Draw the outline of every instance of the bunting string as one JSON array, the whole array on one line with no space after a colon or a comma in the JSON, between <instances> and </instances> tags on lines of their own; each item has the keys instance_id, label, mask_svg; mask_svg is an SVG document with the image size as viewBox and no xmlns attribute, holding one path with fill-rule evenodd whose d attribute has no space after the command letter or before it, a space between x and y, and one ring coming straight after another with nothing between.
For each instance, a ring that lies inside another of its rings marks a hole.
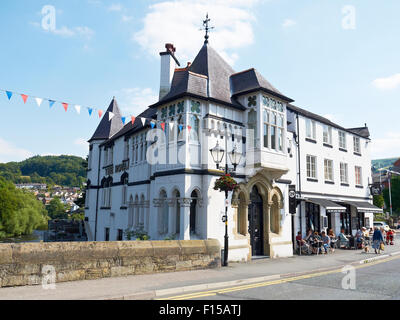
<instances>
[{"instance_id":1,"label":"bunting string","mask_svg":"<svg viewBox=\"0 0 400 320\"><path fill-rule=\"evenodd\" d=\"M0 92L4 92L10 102L14 96L20 96L25 105L29 99L33 99L40 108L44 101L47 101L50 109L52 109L55 104L60 104L67 113L73 106L77 114L81 116L82 109L86 109L90 118L97 113L100 120L104 114L104 110L94 107L82 107L81 105L64 102L53 99L46 98L29 95L9 90L0 89ZM160 121L149 118L141 117L136 117L131 115L130 117L125 116L121 117L123 124L125 125L127 119L130 119L133 125L138 118L144 127L147 120L153 130L158 123L163 131L165 131L167 122L163 121ZM181 132L184 128L193 129L189 126L185 126L179 123L178 128ZM108 112L108 121L111 121L115 116L115 114L111 112ZM172 129L174 125L172 121L168 124Z\"/></svg>"}]
</instances>

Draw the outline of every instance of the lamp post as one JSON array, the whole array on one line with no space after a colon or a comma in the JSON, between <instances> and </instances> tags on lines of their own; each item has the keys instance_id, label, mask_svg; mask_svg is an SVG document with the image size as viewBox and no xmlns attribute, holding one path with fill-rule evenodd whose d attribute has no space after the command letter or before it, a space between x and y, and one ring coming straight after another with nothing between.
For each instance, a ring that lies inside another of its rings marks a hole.
<instances>
[{"instance_id":1,"label":"lamp post","mask_svg":"<svg viewBox=\"0 0 400 320\"><path fill-rule=\"evenodd\" d=\"M392 203L391 186L391 180L392 174L399 175L400 177L400 173L386 169L380 169L377 171L386 171L387 173L388 178L389 194L390 212L390 216L392 216Z\"/></svg>"},{"instance_id":2,"label":"lamp post","mask_svg":"<svg viewBox=\"0 0 400 320\"><path fill-rule=\"evenodd\" d=\"M223 222L225 223L224 250L224 256L223 265L224 267L228 266L228 250L229 246L228 225L228 192L229 191L225 190L225 214L223 218ZM210 152L214 161L218 170L222 162L227 148L227 134L225 137L225 150L221 148L218 141L216 147L210 149ZM228 153L231 162L234 167L233 172L235 172L238 164L239 164L242 156L242 154L238 152L235 145L231 152ZM228 157L225 155L225 174L229 173L228 161ZM225 133L227 128L225 124Z\"/></svg>"}]
</instances>

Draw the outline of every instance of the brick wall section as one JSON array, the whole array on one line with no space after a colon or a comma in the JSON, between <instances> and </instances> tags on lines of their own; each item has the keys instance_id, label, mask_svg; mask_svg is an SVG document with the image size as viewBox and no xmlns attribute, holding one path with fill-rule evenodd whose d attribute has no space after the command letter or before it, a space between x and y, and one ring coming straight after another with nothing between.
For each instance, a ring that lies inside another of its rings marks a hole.
<instances>
[{"instance_id":1,"label":"brick wall section","mask_svg":"<svg viewBox=\"0 0 400 320\"><path fill-rule=\"evenodd\" d=\"M169 272L211 268L218 268L221 264L221 251L219 242L215 240L194 240L192 241L137 241L115 242L80 242L5 244L0 244L0 287L32 285L42 284L42 268L46 265L54 266L56 272L56 282L97 279L101 278L164 272Z\"/></svg>"}]
</instances>

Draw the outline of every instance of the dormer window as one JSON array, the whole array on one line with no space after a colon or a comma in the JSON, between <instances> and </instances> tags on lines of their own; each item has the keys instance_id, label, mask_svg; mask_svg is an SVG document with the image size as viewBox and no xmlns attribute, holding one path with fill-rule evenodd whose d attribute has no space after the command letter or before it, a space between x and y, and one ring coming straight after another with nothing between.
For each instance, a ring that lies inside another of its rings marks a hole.
<instances>
[{"instance_id":1,"label":"dormer window","mask_svg":"<svg viewBox=\"0 0 400 320\"><path fill-rule=\"evenodd\" d=\"M283 112L284 108L282 103L266 97L263 97L263 103L264 107L263 114L263 144L264 148L266 148L281 152L284 150L283 144L284 134L285 115Z\"/></svg>"}]
</instances>

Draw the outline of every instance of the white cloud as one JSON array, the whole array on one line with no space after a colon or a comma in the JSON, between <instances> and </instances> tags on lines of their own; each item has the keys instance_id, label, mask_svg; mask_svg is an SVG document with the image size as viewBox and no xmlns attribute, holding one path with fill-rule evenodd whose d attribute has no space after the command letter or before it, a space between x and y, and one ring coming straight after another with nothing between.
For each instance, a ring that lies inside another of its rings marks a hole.
<instances>
[{"instance_id":1,"label":"white cloud","mask_svg":"<svg viewBox=\"0 0 400 320\"><path fill-rule=\"evenodd\" d=\"M400 133L392 132L388 132L384 137L380 138L373 138L371 146L371 159L376 159L396 157L400 157Z\"/></svg>"},{"instance_id":2,"label":"white cloud","mask_svg":"<svg viewBox=\"0 0 400 320\"><path fill-rule=\"evenodd\" d=\"M3 163L17 161L21 161L33 156L33 153L25 149L24 149L17 147L1 138L0 139L0 163Z\"/></svg>"},{"instance_id":3,"label":"white cloud","mask_svg":"<svg viewBox=\"0 0 400 320\"><path fill-rule=\"evenodd\" d=\"M291 19L285 19L282 25L285 28L291 27L297 24L297 22Z\"/></svg>"},{"instance_id":4,"label":"white cloud","mask_svg":"<svg viewBox=\"0 0 400 320\"><path fill-rule=\"evenodd\" d=\"M118 12L123 10L123 6L120 4L113 4L107 8L109 9L107 10L111 11Z\"/></svg>"},{"instance_id":5,"label":"white cloud","mask_svg":"<svg viewBox=\"0 0 400 320\"><path fill-rule=\"evenodd\" d=\"M132 16L122 15L121 19L122 19L123 22L128 22L132 20L134 18Z\"/></svg>"},{"instance_id":6,"label":"white cloud","mask_svg":"<svg viewBox=\"0 0 400 320\"><path fill-rule=\"evenodd\" d=\"M390 90L400 87L400 73L398 73L391 76L385 78L381 78L375 79L372 83L375 88L382 90Z\"/></svg>"},{"instance_id":7,"label":"white cloud","mask_svg":"<svg viewBox=\"0 0 400 320\"><path fill-rule=\"evenodd\" d=\"M123 115L127 116L132 115L136 116L143 112L148 106L157 102L160 96L153 89L149 88L125 88L116 92L117 101Z\"/></svg>"},{"instance_id":8,"label":"white cloud","mask_svg":"<svg viewBox=\"0 0 400 320\"><path fill-rule=\"evenodd\" d=\"M166 1L153 4L149 6L149 11L143 20L143 28L138 32L133 35L133 40L138 42L143 49L155 57L158 57L159 52L164 49L165 43L173 43L177 49L177 57L183 61L193 59L201 47L204 41L204 31L199 30L202 26L202 19L208 11L211 21L210 25L215 27L210 36L210 45L218 51L230 64L234 64L238 56L233 50L250 45L254 42L253 28L252 24L255 20L252 10L258 0L245 1L243 0L180 0L176 1Z\"/></svg>"},{"instance_id":9,"label":"white cloud","mask_svg":"<svg viewBox=\"0 0 400 320\"><path fill-rule=\"evenodd\" d=\"M74 140L74 145L84 148L86 151L89 147L89 142L88 144L87 139L82 138L78 138Z\"/></svg>"}]
</instances>

